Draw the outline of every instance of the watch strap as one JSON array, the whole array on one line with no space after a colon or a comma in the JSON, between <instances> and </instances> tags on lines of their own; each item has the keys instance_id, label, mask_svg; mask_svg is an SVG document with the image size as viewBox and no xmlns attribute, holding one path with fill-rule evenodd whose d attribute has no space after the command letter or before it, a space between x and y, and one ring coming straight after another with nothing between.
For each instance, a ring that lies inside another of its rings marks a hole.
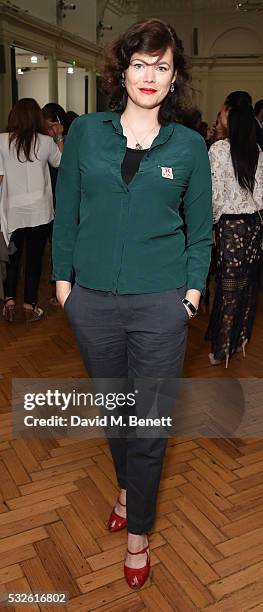
<instances>
[{"instance_id":1,"label":"watch strap","mask_svg":"<svg viewBox=\"0 0 263 612\"><path fill-rule=\"evenodd\" d=\"M184 298L183 297L182 302L188 309L189 309L192 314L192 316L195 316L197 313L197 309L188 299Z\"/></svg>"}]
</instances>

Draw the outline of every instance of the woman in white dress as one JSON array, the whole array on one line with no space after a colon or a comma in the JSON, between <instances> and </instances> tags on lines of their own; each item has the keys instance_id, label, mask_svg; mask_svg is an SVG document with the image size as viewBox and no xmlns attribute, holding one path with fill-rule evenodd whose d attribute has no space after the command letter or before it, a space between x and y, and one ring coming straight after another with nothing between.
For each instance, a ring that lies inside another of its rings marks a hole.
<instances>
[{"instance_id":1,"label":"woman in white dress","mask_svg":"<svg viewBox=\"0 0 263 612\"><path fill-rule=\"evenodd\" d=\"M17 251L10 257L10 261L7 265L7 275L5 283L5 296L3 314L5 319L11 322L15 319L15 301L20 262L24 244L26 244L25 278L24 293L24 311L26 320L37 320L43 316L43 311L37 304L37 296L41 270L41 261L49 231L49 227L53 217L53 200L48 163L55 167L59 167L63 145L62 134L57 137L57 145L52 138L47 135L45 124L41 109L36 101L30 98L25 98L18 101L14 106L9 116L7 132L0 135L0 182L2 186L0 206L1 230L7 245L12 241Z\"/></svg>"},{"instance_id":2,"label":"woman in white dress","mask_svg":"<svg viewBox=\"0 0 263 612\"><path fill-rule=\"evenodd\" d=\"M211 341L212 349L209 358L212 365L220 364L224 359L227 368L230 355L242 350L245 356L245 345L250 339L255 316L258 286L258 269L261 251L262 216L263 200L263 154L256 143L255 124L251 97L247 92L235 91L227 96L221 114L221 121L227 132L227 138L214 143L209 151L212 176L213 196L213 207L217 261L217 281L215 298L206 338Z\"/></svg>"}]
</instances>

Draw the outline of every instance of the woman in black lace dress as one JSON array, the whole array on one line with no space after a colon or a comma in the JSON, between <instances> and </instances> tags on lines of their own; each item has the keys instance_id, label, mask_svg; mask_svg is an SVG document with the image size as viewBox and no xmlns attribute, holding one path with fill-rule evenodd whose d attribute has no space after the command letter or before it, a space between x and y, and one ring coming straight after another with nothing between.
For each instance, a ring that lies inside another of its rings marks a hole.
<instances>
[{"instance_id":1,"label":"woman in black lace dress","mask_svg":"<svg viewBox=\"0 0 263 612\"><path fill-rule=\"evenodd\" d=\"M263 154L256 143L255 124L251 97L247 92L237 91L228 95L221 112L221 120L227 131L227 139L216 141L211 147L209 153L212 174L213 194L213 204L217 265L217 275L215 299L206 336L211 341L212 349L209 358L212 365L220 364L224 359L227 367L230 355L242 350L245 356L245 345L250 339L255 316L258 286L258 268L261 251L261 243L263 196Z\"/></svg>"}]
</instances>

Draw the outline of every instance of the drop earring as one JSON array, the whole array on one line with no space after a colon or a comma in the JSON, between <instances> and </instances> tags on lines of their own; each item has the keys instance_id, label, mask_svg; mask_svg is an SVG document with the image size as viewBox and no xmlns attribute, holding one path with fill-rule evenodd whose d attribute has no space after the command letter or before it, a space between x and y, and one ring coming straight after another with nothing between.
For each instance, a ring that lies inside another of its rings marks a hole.
<instances>
[{"instance_id":1,"label":"drop earring","mask_svg":"<svg viewBox=\"0 0 263 612\"><path fill-rule=\"evenodd\" d=\"M174 83L172 81L170 88L170 92L173 93L175 89Z\"/></svg>"},{"instance_id":2,"label":"drop earring","mask_svg":"<svg viewBox=\"0 0 263 612\"><path fill-rule=\"evenodd\" d=\"M123 77L121 80L121 84L124 89L125 87L125 81Z\"/></svg>"}]
</instances>

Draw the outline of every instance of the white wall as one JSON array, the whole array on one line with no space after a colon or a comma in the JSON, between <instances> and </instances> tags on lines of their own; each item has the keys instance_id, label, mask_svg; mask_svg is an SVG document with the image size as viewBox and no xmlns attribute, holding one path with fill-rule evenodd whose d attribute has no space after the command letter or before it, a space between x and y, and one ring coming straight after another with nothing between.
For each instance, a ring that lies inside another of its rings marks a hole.
<instances>
[{"instance_id":1,"label":"white wall","mask_svg":"<svg viewBox=\"0 0 263 612\"><path fill-rule=\"evenodd\" d=\"M62 19L61 27L86 39L95 43L96 39L97 13L97 0L75 0L76 10L65 10L66 17ZM14 0L15 4L23 9L27 9L31 15L52 23L56 25L56 0ZM106 42L126 29L132 23L136 20L136 16L126 15L120 17L116 14L106 9L103 21L114 26L112 32L105 31L104 39Z\"/></svg>"},{"instance_id":2,"label":"white wall","mask_svg":"<svg viewBox=\"0 0 263 612\"><path fill-rule=\"evenodd\" d=\"M112 26L112 30L103 30L103 36L100 41L102 45L106 44L123 32L132 24L136 21L136 17L133 15L125 15L121 17L114 13L106 9L103 19L103 23Z\"/></svg>"},{"instance_id":3,"label":"white wall","mask_svg":"<svg viewBox=\"0 0 263 612\"><path fill-rule=\"evenodd\" d=\"M82 37L89 41L96 43L96 21L97 19L96 0L75 0L76 7L76 11L70 10L66 10L66 16L63 20L62 24L62 28L65 29Z\"/></svg>"},{"instance_id":4,"label":"white wall","mask_svg":"<svg viewBox=\"0 0 263 612\"><path fill-rule=\"evenodd\" d=\"M257 54L262 52L262 42L253 28L238 27L234 28L233 27L218 36L211 47L211 54L214 55L221 54L219 55L235 54Z\"/></svg>"},{"instance_id":5,"label":"white wall","mask_svg":"<svg viewBox=\"0 0 263 612\"><path fill-rule=\"evenodd\" d=\"M198 37L199 55L204 57L210 55L213 46L216 40L224 33L237 28L249 32L250 44L246 47L244 51L250 51L250 45L254 50L255 46L263 52L262 30L263 28L263 12L248 12L242 13L236 10L234 0L153 0L146 0L140 4L139 19L154 17L160 18L167 22L171 23L180 37L183 41L186 52L192 54L193 52L193 29L198 28ZM235 52L237 44L237 33L235 33L233 40L231 34L227 41L227 52ZM241 53L244 45L243 36L244 32L239 32L239 38L238 47Z\"/></svg>"},{"instance_id":6,"label":"white wall","mask_svg":"<svg viewBox=\"0 0 263 612\"><path fill-rule=\"evenodd\" d=\"M58 101L61 106L66 110L70 110L67 107L67 75L65 67L61 68L58 68Z\"/></svg>"},{"instance_id":7,"label":"white wall","mask_svg":"<svg viewBox=\"0 0 263 612\"><path fill-rule=\"evenodd\" d=\"M26 72L22 75L18 75L17 79L18 81L18 95L19 99L26 97L31 97L37 100L37 101L42 108L48 101L48 70L44 68L42 69L37 69L33 71Z\"/></svg>"},{"instance_id":8,"label":"white wall","mask_svg":"<svg viewBox=\"0 0 263 612\"><path fill-rule=\"evenodd\" d=\"M80 115L85 113L85 70L79 68L75 70L73 75L67 75L67 99L66 106L67 110L73 111Z\"/></svg>"},{"instance_id":9,"label":"white wall","mask_svg":"<svg viewBox=\"0 0 263 612\"><path fill-rule=\"evenodd\" d=\"M247 90L251 95L254 102L263 98L263 41L258 32L258 24L254 24L256 19L248 16L246 27L242 27L229 22L222 22L220 28L218 22L209 32L206 42L203 41L203 47L207 52L208 57L216 58L212 61L207 58L198 61L203 65L193 70L194 84L199 91L199 104L204 113L204 117L209 123L214 120L226 97L233 90ZM259 21L263 20L259 16ZM253 59L253 55L258 56Z\"/></svg>"},{"instance_id":10,"label":"white wall","mask_svg":"<svg viewBox=\"0 0 263 612\"><path fill-rule=\"evenodd\" d=\"M28 10L29 14L49 22L56 24L56 0L14 0L14 4L23 9Z\"/></svg>"},{"instance_id":11,"label":"white wall","mask_svg":"<svg viewBox=\"0 0 263 612\"><path fill-rule=\"evenodd\" d=\"M79 114L83 114L85 111L85 70L81 69L76 69L75 75L68 75L65 67L58 69L59 104L66 110L72 110ZM18 93L19 99L26 97L31 97L37 100L37 101L42 108L49 101L48 92L48 68L42 68L26 72L22 75L18 75Z\"/></svg>"},{"instance_id":12,"label":"white wall","mask_svg":"<svg viewBox=\"0 0 263 612\"><path fill-rule=\"evenodd\" d=\"M96 0L75 0L76 10L66 10L65 13L66 17L62 20L61 27L84 38L89 41L96 42ZM56 0L14 0L14 3L18 6L24 9L28 9L31 15L52 23L56 25Z\"/></svg>"},{"instance_id":13,"label":"white wall","mask_svg":"<svg viewBox=\"0 0 263 612\"><path fill-rule=\"evenodd\" d=\"M193 74L195 78L194 83L201 93L198 102L200 107L204 112L204 117L209 123L214 121L227 95L231 92L237 90L247 90L251 95L254 103L259 99L263 99L263 90L262 65L250 63L245 65L241 61L239 64L232 63L228 65L222 61L208 67L194 69Z\"/></svg>"}]
</instances>

